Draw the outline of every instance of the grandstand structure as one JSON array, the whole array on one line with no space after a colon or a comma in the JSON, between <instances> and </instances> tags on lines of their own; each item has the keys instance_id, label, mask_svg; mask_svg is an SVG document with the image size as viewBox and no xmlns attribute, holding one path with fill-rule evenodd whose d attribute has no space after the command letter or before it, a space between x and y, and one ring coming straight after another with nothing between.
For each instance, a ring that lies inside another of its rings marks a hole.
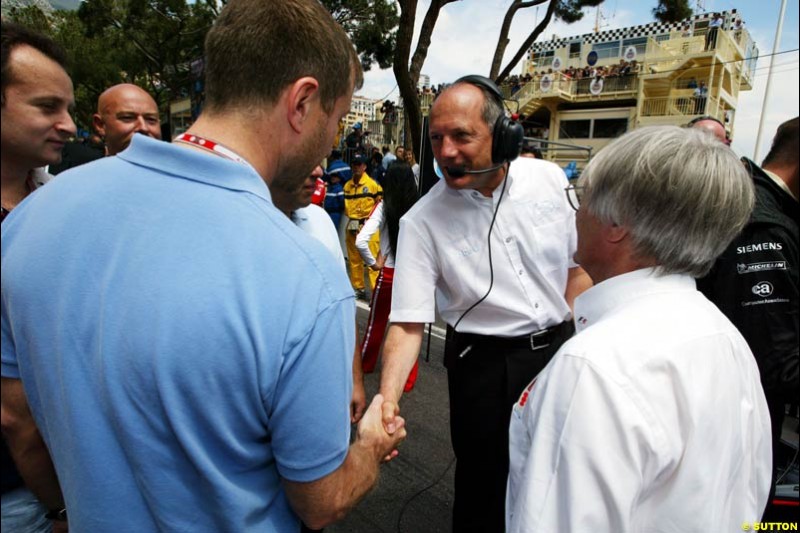
<instances>
[{"instance_id":1,"label":"grandstand structure","mask_svg":"<svg viewBox=\"0 0 800 533\"><path fill-rule=\"evenodd\" d=\"M528 134L548 141L589 147L593 153L630 129L651 125L682 125L699 116L710 115L724 123L730 137L734 135L733 124L740 91L752 90L758 50L735 10L720 13L723 25L717 29L709 29L714 13L704 13L676 23L653 23L564 38L553 36L552 40L533 43L524 62L522 73L513 84L505 84L503 89L510 102L511 110L520 113ZM587 151L562 149L545 152L546 157L562 165L575 161L582 168ZM699 96L697 86L706 87Z\"/></svg>"}]
</instances>

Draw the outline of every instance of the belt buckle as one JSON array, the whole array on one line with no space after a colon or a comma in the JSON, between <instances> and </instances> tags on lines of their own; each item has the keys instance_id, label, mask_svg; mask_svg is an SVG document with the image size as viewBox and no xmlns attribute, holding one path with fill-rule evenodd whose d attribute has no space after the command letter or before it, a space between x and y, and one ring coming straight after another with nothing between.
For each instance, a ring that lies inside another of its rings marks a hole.
<instances>
[{"instance_id":1,"label":"belt buckle","mask_svg":"<svg viewBox=\"0 0 800 533\"><path fill-rule=\"evenodd\" d=\"M536 351L540 349L547 348L550 344L549 342L545 344L540 345L536 346L536 340L540 337L547 335L551 331L548 329L544 329L537 332L533 333L529 335L530 347L532 351Z\"/></svg>"}]
</instances>

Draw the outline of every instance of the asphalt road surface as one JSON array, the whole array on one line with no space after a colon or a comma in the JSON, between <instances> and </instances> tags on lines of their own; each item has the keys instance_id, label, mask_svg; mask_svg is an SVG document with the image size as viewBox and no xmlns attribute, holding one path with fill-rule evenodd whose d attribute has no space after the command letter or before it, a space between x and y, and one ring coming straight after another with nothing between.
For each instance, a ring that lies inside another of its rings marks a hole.
<instances>
[{"instance_id":1,"label":"asphalt road surface","mask_svg":"<svg viewBox=\"0 0 800 533\"><path fill-rule=\"evenodd\" d=\"M442 364L444 341L442 328L435 327L431 336L430 360L426 362L427 334L424 338L418 378L414 390L404 395L399 406L406 421L408 436L399 449L401 455L382 467L378 484L344 520L324 530L331 533L357 532L362 533L433 533L450 531L453 496L454 466L449 431L449 410L446 371ZM379 366L375 373L365 376L368 403L379 388ZM359 302L358 316L359 334L363 333L368 313L364 304Z\"/></svg>"}]
</instances>

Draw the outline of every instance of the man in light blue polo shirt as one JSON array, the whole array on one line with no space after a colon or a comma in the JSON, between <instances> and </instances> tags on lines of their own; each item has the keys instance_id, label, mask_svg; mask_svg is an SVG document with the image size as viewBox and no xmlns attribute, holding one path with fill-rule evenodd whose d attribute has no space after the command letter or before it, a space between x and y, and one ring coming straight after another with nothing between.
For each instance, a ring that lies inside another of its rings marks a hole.
<instances>
[{"instance_id":1,"label":"man in light blue polo shirt","mask_svg":"<svg viewBox=\"0 0 800 533\"><path fill-rule=\"evenodd\" d=\"M354 301L346 276L318 242L295 227L272 203L268 185L304 178L325 154L363 76L353 48L346 35L316 0L231 0L206 38L207 109L194 126L171 145L135 135L127 151L69 171L11 213L2 226L2 387L5 431L6 410L19 419L32 416L51 454L63 491L72 531L297 531L300 519L315 529L342 517L374 485L380 463L393 455L400 438L387 434L380 420L381 396L376 396L363 418L353 445L348 443ZM291 58L281 69L269 67Z\"/></svg>"}]
</instances>

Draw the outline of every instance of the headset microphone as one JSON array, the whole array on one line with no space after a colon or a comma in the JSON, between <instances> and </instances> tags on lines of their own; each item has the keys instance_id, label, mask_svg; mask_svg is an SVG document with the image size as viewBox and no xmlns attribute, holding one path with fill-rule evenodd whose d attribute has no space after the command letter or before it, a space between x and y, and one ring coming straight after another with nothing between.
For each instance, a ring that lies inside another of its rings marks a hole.
<instances>
[{"instance_id":1,"label":"headset microphone","mask_svg":"<svg viewBox=\"0 0 800 533\"><path fill-rule=\"evenodd\" d=\"M482 174L492 172L497 170L501 168L504 163L500 164L489 168L477 170L466 170L464 166L445 167L449 175L454 178L459 178L465 175L470 174Z\"/></svg>"}]
</instances>

